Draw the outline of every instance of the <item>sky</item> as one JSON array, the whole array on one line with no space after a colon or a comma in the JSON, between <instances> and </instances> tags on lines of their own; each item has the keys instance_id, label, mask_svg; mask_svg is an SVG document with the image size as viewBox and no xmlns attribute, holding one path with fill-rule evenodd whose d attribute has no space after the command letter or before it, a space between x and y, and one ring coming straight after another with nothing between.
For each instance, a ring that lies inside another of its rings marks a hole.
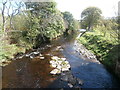
<instances>
[{"instance_id":1,"label":"sky","mask_svg":"<svg viewBox=\"0 0 120 90\"><path fill-rule=\"evenodd\" d=\"M118 3L120 0L55 0L57 3L57 7L60 11L65 12L63 11L68 11L72 13L75 19L76 19L80 20L81 14L81 12L85 9L90 6L94 6L100 8L102 11L102 16L106 17L110 17L117 16L118 10Z\"/></svg>"},{"instance_id":2,"label":"sky","mask_svg":"<svg viewBox=\"0 0 120 90\"><path fill-rule=\"evenodd\" d=\"M106 17L110 17L117 16L118 12L118 3L120 0L55 0L57 3L57 7L60 11L64 12L65 11L69 11L73 15L75 19L80 20L81 14L83 10L90 6L94 6L100 8L102 11L102 16ZM32 1L36 1L38 0L34 0ZM46 0L42 0L40 1L44 1ZM20 0L15 0L18 1Z\"/></svg>"}]
</instances>

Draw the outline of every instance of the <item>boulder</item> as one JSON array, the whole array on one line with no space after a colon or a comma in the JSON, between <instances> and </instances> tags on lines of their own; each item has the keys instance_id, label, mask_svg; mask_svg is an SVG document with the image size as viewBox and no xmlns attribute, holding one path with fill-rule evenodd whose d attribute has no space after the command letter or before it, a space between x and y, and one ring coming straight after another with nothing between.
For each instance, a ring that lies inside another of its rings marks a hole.
<instances>
[{"instance_id":1,"label":"boulder","mask_svg":"<svg viewBox=\"0 0 120 90\"><path fill-rule=\"evenodd\" d=\"M33 52L33 54L38 55L39 54L38 50L37 52Z\"/></svg>"},{"instance_id":2,"label":"boulder","mask_svg":"<svg viewBox=\"0 0 120 90\"><path fill-rule=\"evenodd\" d=\"M64 61L67 59L65 58L60 58Z\"/></svg>"},{"instance_id":3,"label":"boulder","mask_svg":"<svg viewBox=\"0 0 120 90\"><path fill-rule=\"evenodd\" d=\"M62 72L58 69L54 69L49 73L51 74L55 74L53 75L58 74Z\"/></svg>"},{"instance_id":4,"label":"boulder","mask_svg":"<svg viewBox=\"0 0 120 90\"><path fill-rule=\"evenodd\" d=\"M55 64L51 64L51 65L54 69L57 65Z\"/></svg>"},{"instance_id":5,"label":"boulder","mask_svg":"<svg viewBox=\"0 0 120 90\"><path fill-rule=\"evenodd\" d=\"M61 71L69 71L69 68L65 67L60 68L63 70Z\"/></svg>"},{"instance_id":6,"label":"boulder","mask_svg":"<svg viewBox=\"0 0 120 90\"><path fill-rule=\"evenodd\" d=\"M51 57L51 59L56 60L60 59L56 56L52 56L54 57Z\"/></svg>"},{"instance_id":7,"label":"boulder","mask_svg":"<svg viewBox=\"0 0 120 90\"><path fill-rule=\"evenodd\" d=\"M45 57L40 57L40 59L45 59Z\"/></svg>"},{"instance_id":8,"label":"boulder","mask_svg":"<svg viewBox=\"0 0 120 90\"><path fill-rule=\"evenodd\" d=\"M70 83L68 83L68 86L71 88L73 88L73 85Z\"/></svg>"},{"instance_id":9,"label":"boulder","mask_svg":"<svg viewBox=\"0 0 120 90\"><path fill-rule=\"evenodd\" d=\"M70 65L68 63L67 68L70 68Z\"/></svg>"},{"instance_id":10,"label":"boulder","mask_svg":"<svg viewBox=\"0 0 120 90\"><path fill-rule=\"evenodd\" d=\"M57 46L57 49L60 49L61 47L62 46Z\"/></svg>"},{"instance_id":11,"label":"boulder","mask_svg":"<svg viewBox=\"0 0 120 90\"><path fill-rule=\"evenodd\" d=\"M35 57L31 56L29 57L32 59Z\"/></svg>"},{"instance_id":12,"label":"boulder","mask_svg":"<svg viewBox=\"0 0 120 90\"><path fill-rule=\"evenodd\" d=\"M31 55L29 54L24 55L27 57L28 57Z\"/></svg>"},{"instance_id":13,"label":"boulder","mask_svg":"<svg viewBox=\"0 0 120 90\"><path fill-rule=\"evenodd\" d=\"M39 56L43 56L40 52Z\"/></svg>"},{"instance_id":14,"label":"boulder","mask_svg":"<svg viewBox=\"0 0 120 90\"><path fill-rule=\"evenodd\" d=\"M77 81L79 85L83 85L83 81L78 78L77 77Z\"/></svg>"},{"instance_id":15,"label":"boulder","mask_svg":"<svg viewBox=\"0 0 120 90\"><path fill-rule=\"evenodd\" d=\"M21 59L25 56L23 55L21 56L17 57L20 59Z\"/></svg>"},{"instance_id":16,"label":"boulder","mask_svg":"<svg viewBox=\"0 0 120 90\"><path fill-rule=\"evenodd\" d=\"M51 47L51 45L47 45L47 47Z\"/></svg>"},{"instance_id":17,"label":"boulder","mask_svg":"<svg viewBox=\"0 0 120 90\"><path fill-rule=\"evenodd\" d=\"M51 59L50 64L55 63L55 62L56 61L52 60Z\"/></svg>"},{"instance_id":18,"label":"boulder","mask_svg":"<svg viewBox=\"0 0 120 90\"><path fill-rule=\"evenodd\" d=\"M63 51L63 49L58 49L61 51Z\"/></svg>"},{"instance_id":19,"label":"boulder","mask_svg":"<svg viewBox=\"0 0 120 90\"><path fill-rule=\"evenodd\" d=\"M63 61L60 60L56 62L59 64L62 64Z\"/></svg>"},{"instance_id":20,"label":"boulder","mask_svg":"<svg viewBox=\"0 0 120 90\"><path fill-rule=\"evenodd\" d=\"M58 69L60 72L63 71L69 71L70 67L70 65L68 61L66 61L66 58L60 58L56 56L51 57L52 60L50 61L51 67Z\"/></svg>"},{"instance_id":21,"label":"boulder","mask_svg":"<svg viewBox=\"0 0 120 90\"><path fill-rule=\"evenodd\" d=\"M61 68L61 65L58 65L56 68L60 70L61 70L62 66Z\"/></svg>"},{"instance_id":22,"label":"boulder","mask_svg":"<svg viewBox=\"0 0 120 90\"><path fill-rule=\"evenodd\" d=\"M69 64L69 62L67 61L64 62L67 64Z\"/></svg>"}]
</instances>

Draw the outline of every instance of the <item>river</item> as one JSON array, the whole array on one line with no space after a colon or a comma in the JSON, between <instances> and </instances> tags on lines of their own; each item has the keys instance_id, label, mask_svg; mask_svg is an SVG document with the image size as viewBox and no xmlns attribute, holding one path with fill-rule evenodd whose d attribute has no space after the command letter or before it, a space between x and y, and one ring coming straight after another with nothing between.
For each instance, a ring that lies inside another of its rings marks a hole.
<instances>
[{"instance_id":1,"label":"river","mask_svg":"<svg viewBox=\"0 0 120 90\"><path fill-rule=\"evenodd\" d=\"M120 88L120 84L116 77L114 76L106 70L106 69L102 64L86 59L82 59L78 52L77 53L74 49L74 45L75 39L74 34L71 38L71 36L65 37L60 38L57 40L52 41L50 44L46 44L41 47L42 48L36 49L46 58L42 59L41 60L39 55L34 57L33 59L26 57L24 57L14 60L8 65L4 67L3 66L2 72L3 70L2 87L5 88L70 88L70 85L67 84L69 83L61 80L61 75L52 75L51 76L50 71L54 69L50 67L49 61L51 57L51 56L66 57L69 62L71 66L71 69L69 73L69 77L71 75L76 78L78 78L83 81L83 85L78 85L77 83L75 87L84 88ZM62 49L58 49L57 47L61 45ZM29 53L32 52L34 51L30 51ZM37 50L33 50L35 51Z\"/></svg>"}]
</instances>

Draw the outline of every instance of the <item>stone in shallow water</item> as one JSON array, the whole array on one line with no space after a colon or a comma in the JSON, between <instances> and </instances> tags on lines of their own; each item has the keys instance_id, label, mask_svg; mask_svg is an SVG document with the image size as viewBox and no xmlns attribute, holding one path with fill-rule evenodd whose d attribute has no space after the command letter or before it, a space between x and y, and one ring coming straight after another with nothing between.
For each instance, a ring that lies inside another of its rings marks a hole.
<instances>
[{"instance_id":1,"label":"stone in shallow water","mask_svg":"<svg viewBox=\"0 0 120 90\"><path fill-rule=\"evenodd\" d=\"M56 62L59 64L62 64L63 61L60 60Z\"/></svg>"},{"instance_id":2,"label":"stone in shallow water","mask_svg":"<svg viewBox=\"0 0 120 90\"><path fill-rule=\"evenodd\" d=\"M60 49L61 47L62 46L57 46L57 49Z\"/></svg>"},{"instance_id":3,"label":"stone in shallow water","mask_svg":"<svg viewBox=\"0 0 120 90\"><path fill-rule=\"evenodd\" d=\"M61 51L63 51L63 49L58 49Z\"/></svg>"},{"instance_id":4,"label":"stone in shallow water","mask_svg":"<svg viewBox=\"0 0 120 90\"><path fill-rule=\"evenodd\" d=\"M38 54L40 53L38 52L33 52L33 54L37 55Z\"/></svg>"},{"instance_id":5,"label":"stone in shallow water","mask_svg":"<svg viewBox=\"0 0 120 90\"><path fill-rule=\"evenodd\" d=\"M47 45L47 47L51 47L51 45Z\"/></svg>"},{"instance_id":6,"label":"stone in shallow water","mask_svg":"<svg viewBox=\"0 0 120 90\"><path fill-rule=\"evenodd\" d=\"M77 81L79 85L83 85L83 81L78 78L77 77Z\"/></svg>"},{"instance_id":7,"label":"stone in shallow water","mask_svg":"<svg viewBox=\"0 0 120 90\"><path fill-rule=\"evenodd\" d=\"M71 88L74 86L70 83L68 83L68 86Z\"/></svg>"},{"instance_id":8,"label":"stone in shallow water","mask_svg":"<svg viewBox=\"0 0 120 90\"><path fill-rule=\"evenodd\" d=\"M40 52L39 56L43 56Z\"/></svg>"},{"instance_id":9,"label":"stone in shallow water","mask_svg":"<svg viewBox=\"0 0 120 90\"><path fill-rule=\"evenodd\" d=\"M67 61L64 62L67 64L69 64L69 62Z\"/></svg>"},{"instance_id":10,"label":"stone in shallow water","mask_svg":"<svg viewBox=\"0 0 120 90\"><path fill-rule=\"evenodd\" d=\"M69 71L69 68L62 68L62 71Z\"/></svg>"},{"instance_id":11,"label":"stone in shallow water","mask_svg":"<svg viewBox=\"0 0 120 90\"><path fill-rule=\"evenodd\" d=\"M24 55L27 57L28 57L31 55L29 54Z\"/></svg>"},{"instance_id":12,"label":"stone in shallow water","mask_svg":"<svg viewBox=\"0 0 120 90\"><path fill-rule=\"evenodd\" d=\"M21 56L17 57L20 59L21 59L25 56L23 55Z\"/></svg>"},{"instance_id":13,"label":"stone in shallow water","mask_svg":"<svg viewBox=\"0 0 120 90\"><path fill-rule=\"evenodd\" d=\"M51 57L51 59L56 60L60 59L56 56L52 56L54 57Z\"/></svg>"},{"instance_id":14,"label":"stone in shallow water","mask_svg":"<svg viewBox=\"0 0 120 90\"><path fill-rule=\"evenodd\" d=\"M50 64L54 63L56 62L52 60L51 59Z\"/></svg>"},{"instance_id":15,"label":"stone in shallow water","mask_svg":"<svg viewBox=\"0 0 120 90\"><path fill-rule=\"evenodd\" d=\"M62 72L58 69L55 69L51 71L50 74L55 74L53 75L58 74Z\"/></svg>"},{"instance_id":16,"label":"stone in shallow water","mask_svg":"<svg viewBox=\"0 0 120 90\"><path fill-rule=\"evenodd\" d=\"M44 59L46 57L40 57L40 59Z\"/></svg>"},{"instance_id":17,"label":"stone in shallow water","mask_svg":"<svg viewBox=\"0 0 120 90\"><path fill-rule=\"evenodd\" d=\"M60 58L64 61L67 59L65 58Z\"/></svg>"},{"instance_id":18,"label":"stone in shallow water","mask_svg":"<svg viewBox=\"0 0 120 90\"><path fill-rule=\"evenodd\" d=\"M32 59L35 57L31 56L29 57Z\"/></svg>"},{"instance_id":19,"label":"stone in shallow water","mask_svg":"<svg viewBox=\"0 0 120 90\"><path fill-rule=\"evenodd\" d=\"M51 67L53 67L60 70L60 72L63 71L69 71L70 65L68 61L66 61L66 58L60 58L56 56L51 57L52 60L50 61Z\"/></svg>"},{"instance_id":20,"label":"stone in shallow water","mask_svg":"<svg viewBox=\"0 0 120 90\"><path fill-rule=\"evenodd\" d=\"M70 68L70 65L68 63L67 68Z\"/></svg>"},{"instance_id":21,"label":"stone in shallow water","mask_svg":"<svg viewBox=\"0 0 120 90\"><path fill-rule=\"evenodd\" d=\"M58 64L57 69L61 70L61 66L59 65Z\"/></svg>"},{"instance_id":22,"label":"stone in shallow water","mask_svg":"<svg viewBox=\"0 0 120 90\"><path fill-rule=\"evenodd\" d=\"M55 64L51 64L51 66L55 68L57 65Z\"/></svg>"}]
</instances>

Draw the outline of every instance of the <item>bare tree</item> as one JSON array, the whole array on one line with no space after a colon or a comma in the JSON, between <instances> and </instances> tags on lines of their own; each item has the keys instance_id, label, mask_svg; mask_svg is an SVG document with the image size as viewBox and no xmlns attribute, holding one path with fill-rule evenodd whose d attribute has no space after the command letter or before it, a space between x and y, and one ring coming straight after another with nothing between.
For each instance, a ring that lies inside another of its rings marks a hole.
<instances>
[{"instance_id":1,"label":"bare tree","mask_svg":"<svg viewBox=\"0 0 120 90\"><path fill-rule=\"evenodd\" d=\"M16 2L12 0L2 0L1 4L2 4L1 10L2 16L2 29L4 33L5 31L5 25L8 19L9 19L10 28L15 28L13 27L12 26L12 21L13 17L20 13L22 6L24 5L23 2Z\"/></svg>"},{"instance_id":2,"label":"bare tree","mask_svg":"<svg viewBox=\"0 0 120 90\"><path fill-rule=\"evenodd\" d=\"M7 1L3 2L2 3L3 8L1 9L2 11L2 29L4 32L5 26L5 6L7 3Z\"/></svg>"}]
</instances>

